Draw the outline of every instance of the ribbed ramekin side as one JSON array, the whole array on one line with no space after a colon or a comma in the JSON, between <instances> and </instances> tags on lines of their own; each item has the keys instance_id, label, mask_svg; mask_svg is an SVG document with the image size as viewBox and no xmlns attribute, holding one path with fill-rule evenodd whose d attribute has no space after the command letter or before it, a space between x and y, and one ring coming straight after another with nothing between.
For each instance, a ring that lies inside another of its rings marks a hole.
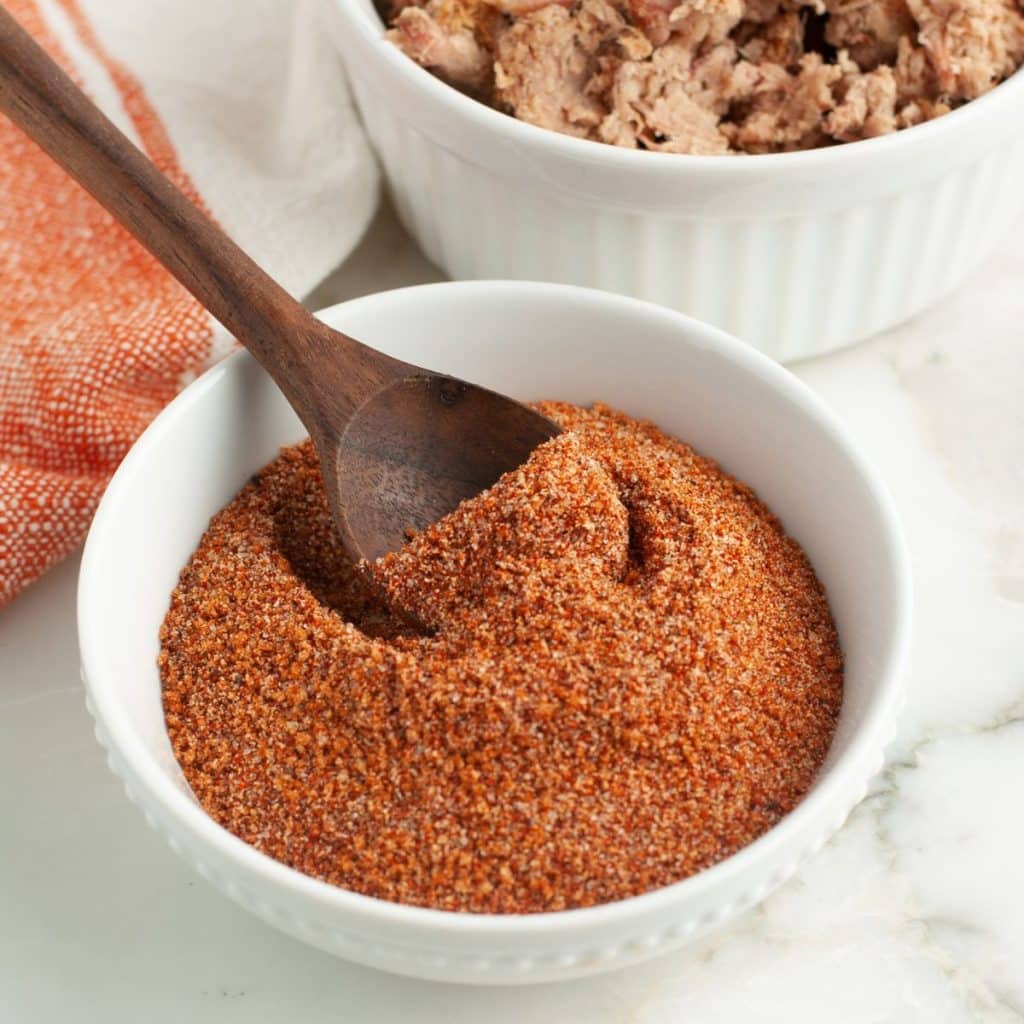
<instances>
[{"instance_id":1,"label":"ribbed ramekin side","mask_svg":"<svg viewBox=\"0 0 1024 1024\"><path fill-rule=\"evenodd\" d=\"M503 178L434 143L357 79L354 90L390 183L400 217L430 258L453 278L543 280L595 287L656 302L719 326L781 361L792 361L851 344L898 324L940 300L989 255L1009 225L1024 211L1024 193L1011 185L1024 171L1024 142L981 153L976 160L909 188L894 181L892 189L870 203L857 200L821 215L744 218L718 213L700 217L662 216L572 202L547 190L524 168L511 167Z\"/></svg>"}]
</instances>

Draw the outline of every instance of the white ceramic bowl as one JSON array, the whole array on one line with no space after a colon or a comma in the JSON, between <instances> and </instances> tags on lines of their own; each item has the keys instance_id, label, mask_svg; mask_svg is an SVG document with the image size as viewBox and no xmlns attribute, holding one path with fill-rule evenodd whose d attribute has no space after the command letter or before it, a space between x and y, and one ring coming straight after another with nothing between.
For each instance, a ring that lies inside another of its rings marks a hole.
<instances>
[{"instance_id":1,"label":"white ceramic bowl","mask_svg":"<svg viewBox=\"0 0 1024 1024\"><path fill-rule=\"evenodd\" d=\"M99 738L130 796L175 849L228 896L294 936L346 958L400 973L463 982L524 982L567 978L622 965L681 944L760 901L839 828L882 763L883 744L890 738L907 658L910 605L908 562L890 500L831 412L795 377L749 347L679 314L634 300L562 286L507 283L431 285L367 297L324 311L323 318L403 359L460 375L525 399L551 397L586 403L601 399L653 421L697 447L754 487L804 547L828 591L846 657L846 689L838 732L821 777L798 808L758 841L713 868L667 888L598 908L524 916L467 915L402 906L357 895L309 878L259 853L209 819L188 791L165 732L157 667L158 630L180 571L213 515L282 444L298 441L304 432L283 397L245 353L233 356L188 387L148 429L123 462L102 500L86 545L78 593L82 671Z\"/></svg>"},{"instance_id":2,"label":"white ceramic bowl","mask_svg":"<svg viewBox=\"0 0 1024 1024\"><path fill-rule=\"evenodd\" d=\"M383 164L401 218L430 258L454 278L539 279L597 287L661 303L721 327L785 362L851 343L893 326L940 299L975 269L1024 209L1024 72L947 117L887 137L809 152L760 156L686 156L626 150L564 136L507 117L443 84L387 42L371 0L337 0L328 8L366 126Z\"/></svg>"}]
</instances>

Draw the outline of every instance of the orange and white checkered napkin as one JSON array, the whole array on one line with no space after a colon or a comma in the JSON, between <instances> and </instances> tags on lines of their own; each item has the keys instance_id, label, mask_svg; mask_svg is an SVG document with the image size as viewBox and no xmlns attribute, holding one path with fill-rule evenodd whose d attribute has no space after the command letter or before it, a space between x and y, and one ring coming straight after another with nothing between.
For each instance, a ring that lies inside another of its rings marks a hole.
<instances>
[{"instance_id":1,"label":"orange and white checkered napkin","mask_svg":"<svg viewBox=\"0 0 1024 1024\"><path fill-rule=\"evenodd\" d=\"M320 21L326 11L314 0L5 0L10 10L164 172L217 219L250 254L296 295L308 291L352 249L373 213L377 191L376 169L347 97L339 64ZM82 190L0 114L0 606L79 544L110 475L135 438L181 387L225 350L224 338L205 311Z\"/></svg>"}]
</instances>

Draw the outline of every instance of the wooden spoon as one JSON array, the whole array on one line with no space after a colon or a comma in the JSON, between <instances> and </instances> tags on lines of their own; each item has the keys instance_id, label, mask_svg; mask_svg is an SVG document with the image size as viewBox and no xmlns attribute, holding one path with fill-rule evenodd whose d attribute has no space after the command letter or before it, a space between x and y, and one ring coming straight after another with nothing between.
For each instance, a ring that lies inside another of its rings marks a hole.
<instances>
[{"instance_id":1,"label":"wooden spoon","mask_svg":"<svg viewBox=\"0 0 1024 1024\"><path fill-rule=\"evenodd\" d=\"M495 482L500 475L522 463L536 446L560 432L556 425L524 405L480 387L391 358L321 323L257 266L227 235L191 203L100 111L0 5L0 108L121 222L235 337L242 341L281 388L309 432L318 453L336 525L349 556L373 559L402 545L409 529L420 529Z\"/></svg>"}]
</instances>

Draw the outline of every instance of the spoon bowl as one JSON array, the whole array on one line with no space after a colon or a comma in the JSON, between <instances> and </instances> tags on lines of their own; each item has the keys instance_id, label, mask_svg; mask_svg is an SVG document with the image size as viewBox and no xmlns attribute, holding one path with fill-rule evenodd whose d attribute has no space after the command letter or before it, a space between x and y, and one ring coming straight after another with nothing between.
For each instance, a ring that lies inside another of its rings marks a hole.
<instances>
[{"instance_id":1,"label":"spoon bowl","mask_svg":"<svg viewBox=\"0 0 1024 1024\"><path fill-rule=\"evenodd\" d=\"M350 416L336 449L336 461L323 469L329 493L337 503L334 514L347 549L360 551L364 558L374 559L401 546L412 531L419 531L444 516L461 502L490 487L505 472L526 460L533 449L560 432L558 425L510 398L449 376L423 373L397 379L379 390Z\"/></svg>"}]
</instances>

